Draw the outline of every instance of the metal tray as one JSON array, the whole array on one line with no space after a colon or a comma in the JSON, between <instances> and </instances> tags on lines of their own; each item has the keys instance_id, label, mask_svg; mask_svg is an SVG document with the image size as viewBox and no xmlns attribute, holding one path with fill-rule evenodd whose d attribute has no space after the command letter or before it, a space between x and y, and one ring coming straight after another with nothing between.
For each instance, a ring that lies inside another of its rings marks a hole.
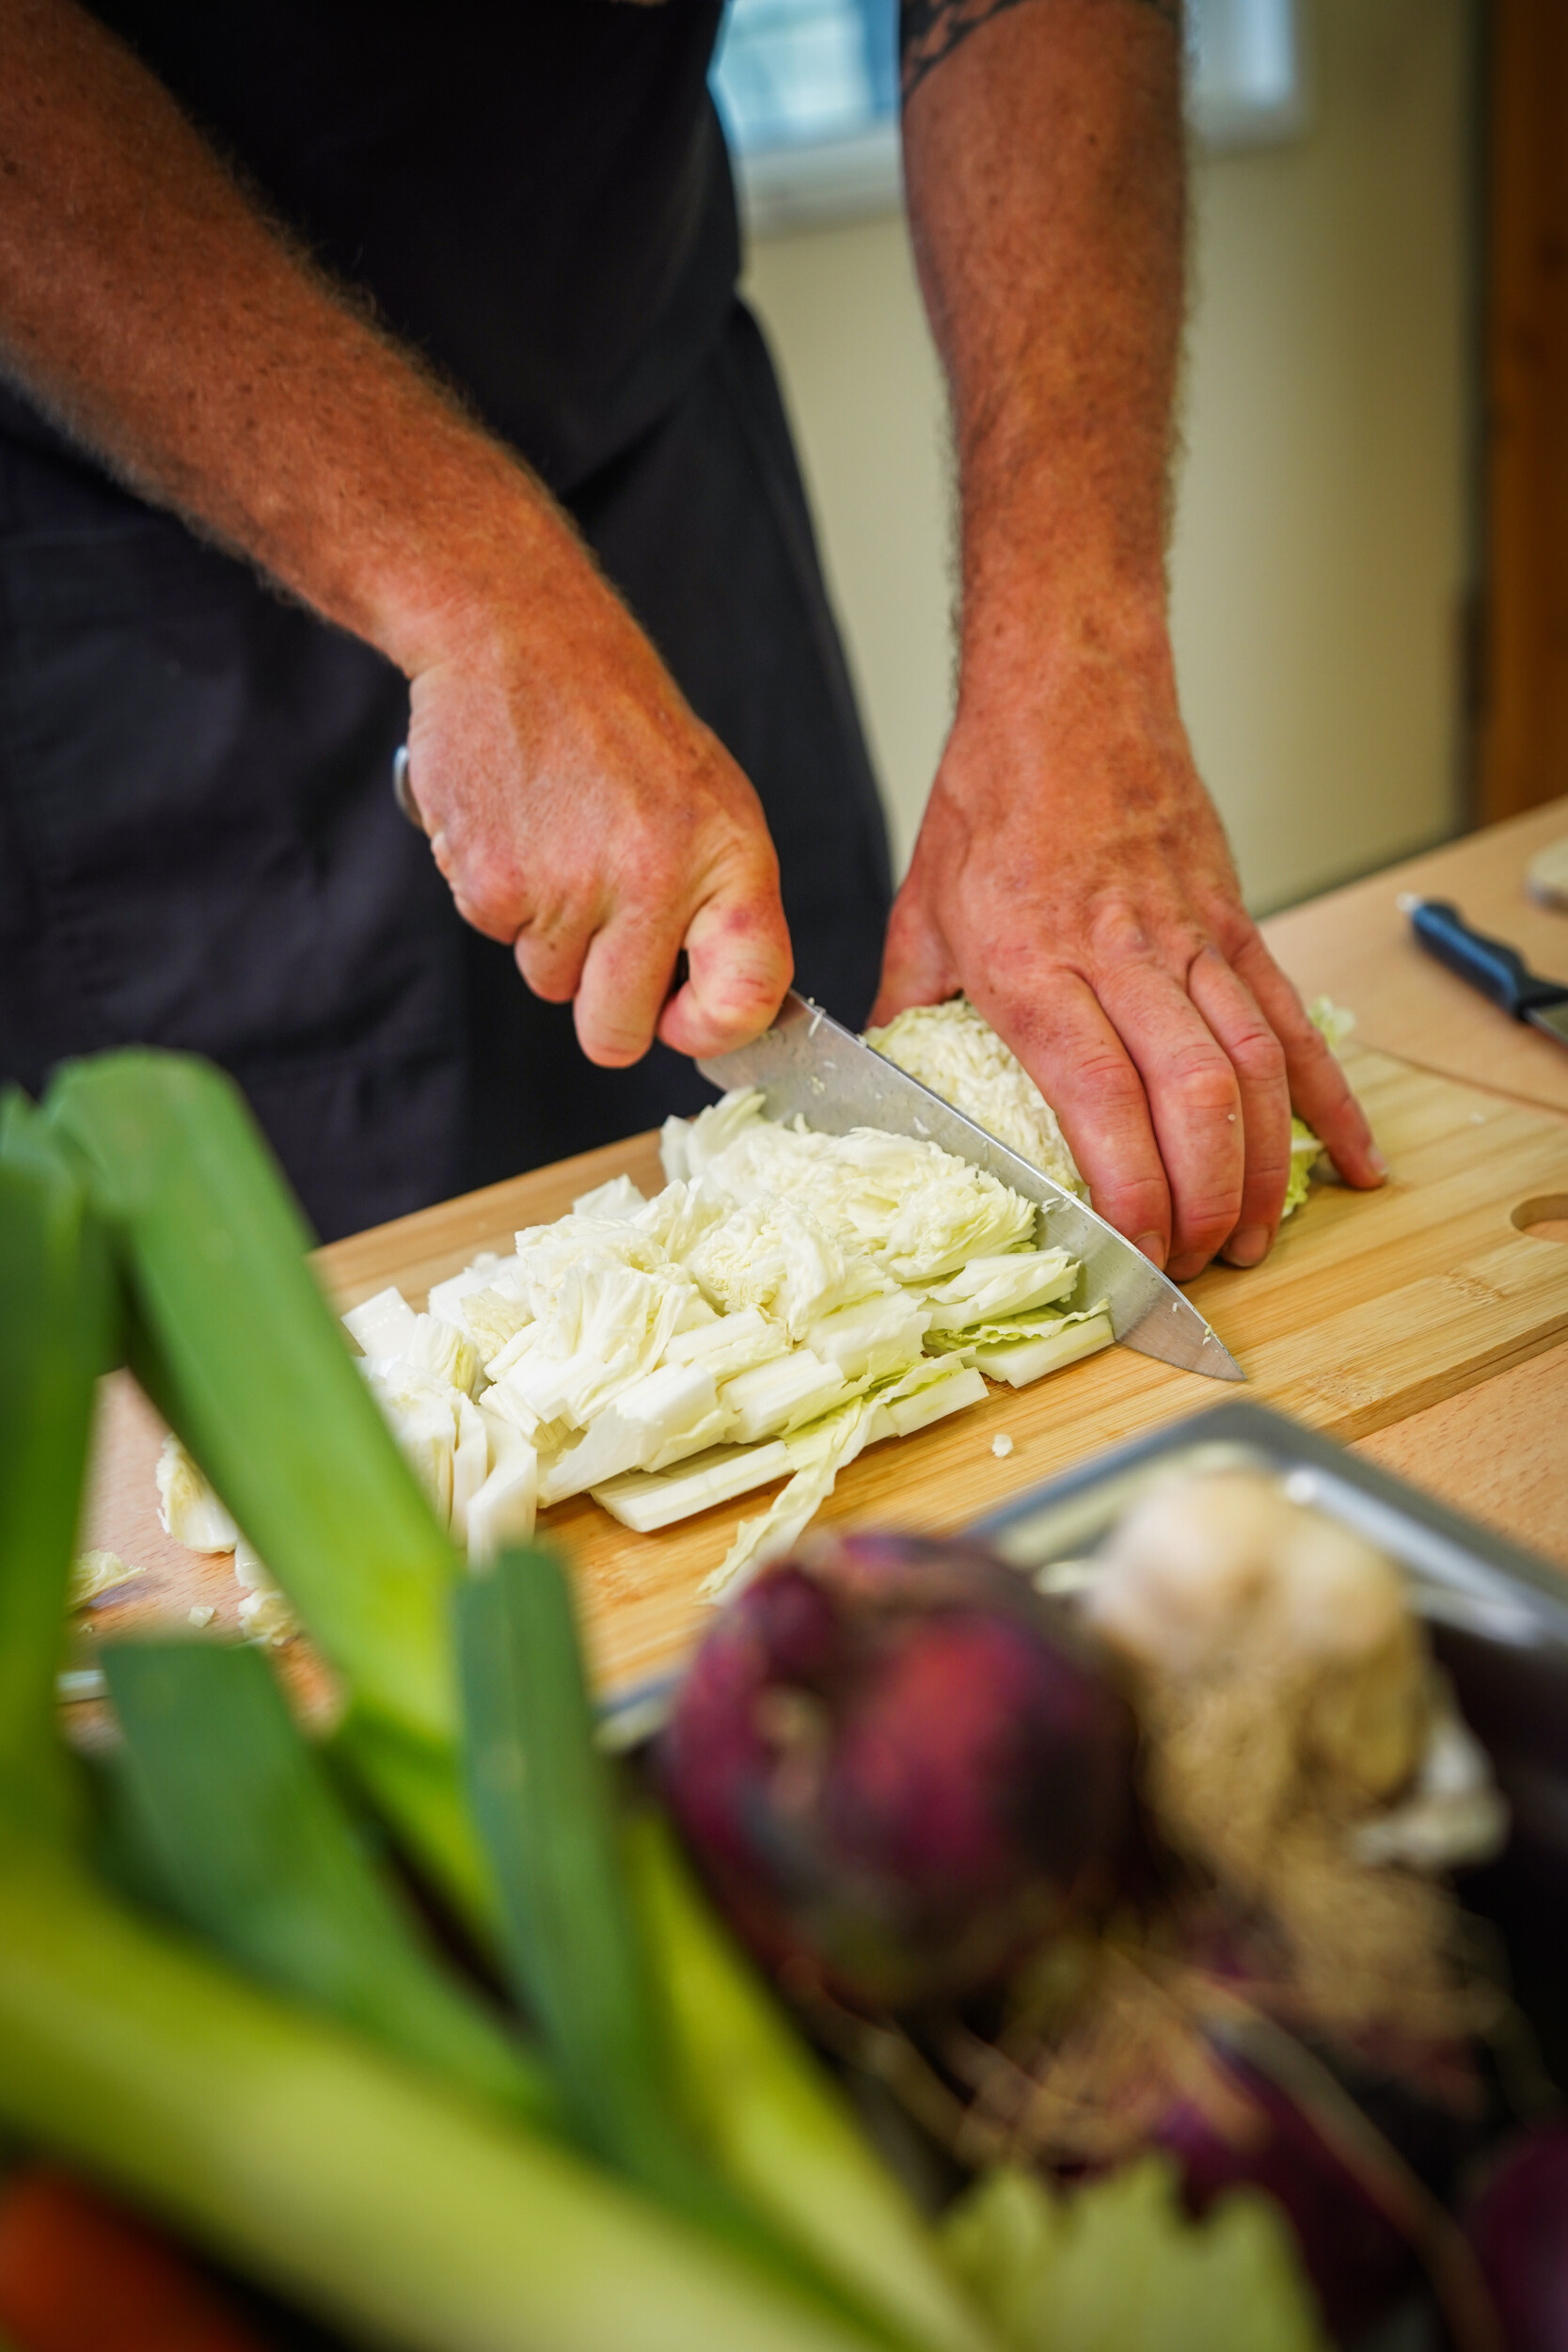
<instances>
[{"instance_id":1,"label":"metal tray","mask_svg":"<svg viewBox=\"0 0 1568 2352\"><path fill-rule=\"evenodd\" d=\"M1568 2095L1568 1574L1261 1404L1240 1400L1223 1404L1094 1457L983 1519L969 1530L1048 1589L1065 1589L1093 1574L1093 1553L1114 1522L1148 1486L1176 1469L1256 1468L1279 1475L1291 1496L1351 1526L1402 1566L1466 1720L1486 1747L1513 1820L1509 1842L1498 1861L1465 1875L1460 1885L1466 1907L1492 1920L1501 1934L1515 1992L1556 2083Z\"/></svg>"}]
</instances>

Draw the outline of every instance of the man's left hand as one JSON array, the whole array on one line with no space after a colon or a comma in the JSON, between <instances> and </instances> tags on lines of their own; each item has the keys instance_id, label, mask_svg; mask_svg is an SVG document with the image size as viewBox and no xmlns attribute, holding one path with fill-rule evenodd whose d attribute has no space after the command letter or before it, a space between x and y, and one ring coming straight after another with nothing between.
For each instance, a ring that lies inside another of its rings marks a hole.
<instances>
[{"instance_id":1,"label":"man's left hand","mask_svg":"<svg viewBox=\"0 0 1568 2352\"><path fill-rule=\"evenodd\" d=\"M1218 1251L1241 1266L1262 1259L1278 1227L1289 1169L1291 1103L1320 1136L1347 1182L1370 1187L1386 1168L1341 1071L1243 908L1221 825L1193 765L1164 642L1134 654L1096 647L996 664L966 663L964 691L906 881L894 908L876 1021L964 990L1028 1069L1057 1113L1098 1210L1177 1279L1191 1278Z\"/></svg>"}]
</instances>

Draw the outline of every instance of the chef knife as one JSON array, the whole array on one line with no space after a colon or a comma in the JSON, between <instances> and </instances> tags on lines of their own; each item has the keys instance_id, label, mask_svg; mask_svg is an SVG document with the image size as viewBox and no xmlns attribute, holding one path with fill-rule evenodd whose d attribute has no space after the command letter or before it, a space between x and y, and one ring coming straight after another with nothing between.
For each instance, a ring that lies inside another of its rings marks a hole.
<instances>
[{"instance_id":1,"label":"chef knife","mask_svg":"<svg viewBox=\"0 0 1568 2352\"><path fill-rule=\"evenodd\" d=\"M748 1047L698 1063L705 1075L725 1089L760 1089L768 1116L783 1120L801 1114L810 1127L837 1135L862 1125L931 1142L981 1168L1038 1206L1045 1245L1063 1248L1085 1263L1086 1301L1106 1298L1116 1339L1161 1360L1218 1378L1239 1380L1245 1375L1195 1306L1148 1259L1073 1193L1006 1147L792 989L771 1028Z\"/></svg>"},{"instance_id":2,"label":"chef knife","mask_svg":"<svg viewBox=\"0 0 1568 2352\"><path fill-rule=\"evenodd\" d=\"M1452 902L1407 896L1400 899L1401 910L1409 915L1418 942L1440 961L1517 1020L1529 1023L1561 1045L1568 1046L1568 984L1535 976L1514 947L1472 930Z\"/></svg>"}]
</instances>

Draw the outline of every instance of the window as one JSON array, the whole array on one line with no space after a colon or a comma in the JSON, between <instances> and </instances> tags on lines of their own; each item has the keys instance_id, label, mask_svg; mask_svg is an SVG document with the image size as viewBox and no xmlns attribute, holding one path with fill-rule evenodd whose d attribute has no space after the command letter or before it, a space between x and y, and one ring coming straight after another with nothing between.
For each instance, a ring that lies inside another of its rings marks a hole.
<instances>
[{"instance_id":1,"label":"window","mask_svg":"<svg viewBox=\"0 0 1568 2352\"><path fill-rule=\"evenodd\" d=\"M713 86L736 160L743 212L756 233L893 209L900 196L895 0L730 0L715 61ZM1305 116L1296 0L1188 0L1188 109L1196 137L1209 146L1231 148L1272 142L1298 132Z\"/></svg>"}]
</instances>

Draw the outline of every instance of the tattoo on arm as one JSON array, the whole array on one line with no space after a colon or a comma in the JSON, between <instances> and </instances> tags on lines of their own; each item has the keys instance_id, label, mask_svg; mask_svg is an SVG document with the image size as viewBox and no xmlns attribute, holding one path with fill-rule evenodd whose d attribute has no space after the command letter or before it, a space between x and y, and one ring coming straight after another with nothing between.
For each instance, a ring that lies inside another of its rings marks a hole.
<instances>
[{"instance_id":1,"label":"tattoo on arm","mask_svg":"<svg viewBox=\"0 0 1568 2352\"><path fill-rule=\"evenodd\" d=\"M1021 0L900 0L901 97L906 103L916 87L951 51L991 18L1019 4ZM1182 19L1182 0L1137 0L1180 32Z\"/></svg>"}]
</instances>

